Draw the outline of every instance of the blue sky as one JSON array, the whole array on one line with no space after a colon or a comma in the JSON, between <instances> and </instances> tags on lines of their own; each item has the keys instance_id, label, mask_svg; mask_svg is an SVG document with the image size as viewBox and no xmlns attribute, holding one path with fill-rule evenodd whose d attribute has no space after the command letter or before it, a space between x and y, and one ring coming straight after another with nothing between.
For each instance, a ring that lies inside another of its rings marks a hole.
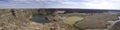
<instances>
[{"instance_id":1,"label":"blue sky","mask_svg":"<svg viewBox=\"0 0 120 30\"><path fill-rule=\"evenodd\" d=\"M120 3L120 0L0 0L0 8L79 8L92 9L120 9L120 5L119 7Z\"/></svg>"}]
</instances>

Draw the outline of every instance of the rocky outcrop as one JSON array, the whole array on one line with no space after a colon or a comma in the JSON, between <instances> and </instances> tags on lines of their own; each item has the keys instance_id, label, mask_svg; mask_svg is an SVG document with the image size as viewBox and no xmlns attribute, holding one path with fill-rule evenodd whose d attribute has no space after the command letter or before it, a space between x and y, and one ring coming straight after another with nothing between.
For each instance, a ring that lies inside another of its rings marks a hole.
<instances>
[{"instance_id":1,"label":"rocky outcrop","mask_svg":"<svg viewBox=\"0 0 120 30\"><path fill-rule=\"evenodd\" d=\"M0 30L71 30L70 26L66 24L65 24L61 21L57 21L56 23L56 21L48 23L42 24L43 23L39 23L32 21L31 20L32 15L36 13L36 14L40 12L37 11L41 9L0 9ZM45 12L44 10L43 14Z\"/></svg>"}]
</instances>

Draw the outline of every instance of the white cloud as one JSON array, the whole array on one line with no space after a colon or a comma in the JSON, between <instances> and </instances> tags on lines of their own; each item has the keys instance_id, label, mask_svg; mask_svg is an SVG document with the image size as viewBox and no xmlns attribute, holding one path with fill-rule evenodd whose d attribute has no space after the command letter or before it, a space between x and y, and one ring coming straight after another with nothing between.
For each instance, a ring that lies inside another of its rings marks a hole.
<instances>
[{"instance_id":1,"label":"white cloud","mask_svg":"<svg viewBox=\"0 0 120 30\"><path fill-rule=\"evenodd\" d=\"M20 6L19 4L26 4L21 6L26 6L27 4L30 5L30 3L32 7L32 5L37 7L38 5L38 7L43 6L44 8L44 5L47 9L47 7L60 8L81 8L94 9L120 9L120 5L119 7L120 3L120 0L77 0L77 2L74 1L76 0L11 0L10 4L11 3L12 4L16 4L17 7L17 5ZM4 6L4 3L3 2L4 7L6 5L7 7L8 5L5 4L5 5ZM10 5L9 6L13 6L14 5ZM8 4L8 3L7 2L7 4ZM28 6L27 5L27 7L28 7Z\"/></svg>"},{"instance_id":2,"label":"white cloud","mask_svg":"<svg viewBox=\"0 0 120 30\"><path fill-rule=\"evenodd\" d=\"M120 8L117 8L120 7L119 5L120 5L120 4L119 4L120 2L119 0L119 3L117 3L113 2L109 0L110 1L105 0L101 1L97 0L99 1L95 0L97 1L93 1L86 3L83 4L89 6L85 8L87 8L100 9L120 9Z\"/></svg>"},{"instance_id":3,"label":"white cloud","mask_svg":"<svg viewBox=\"0 0 120 30\"><path fill-rule=\"evenodd\" d=\"M85 0L85 2L75 2L69 1L65 1L59 2L63 5L59 6L55 6L58 7L63 7L66 8L64 7L69 8L80 8L93 9L120 9L120 5L119 7L120 3L120 0ZM70 4L72 6L69 6ZM68 6L66 6L67 4Z\"/></svg>"},{"instance_id":4,"label":"white cloud","mask_svg":"<svg viewBox=\"0 0 120 30\"><path fill-rule=\"evenodd\" d=\"M76 5L77 3L77 5L81 3L79 2L61 2L61 4L71 4Z\"/></svg>"}]
</instances>

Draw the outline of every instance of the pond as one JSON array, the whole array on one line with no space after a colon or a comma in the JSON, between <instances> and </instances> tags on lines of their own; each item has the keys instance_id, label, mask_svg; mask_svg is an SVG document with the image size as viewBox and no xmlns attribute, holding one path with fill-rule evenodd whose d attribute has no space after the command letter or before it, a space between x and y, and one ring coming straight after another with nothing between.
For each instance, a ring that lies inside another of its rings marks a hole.
<instances>
[{"instance_id":1,"label":"pond","mask_svg":"<svg viewBox=\"0 0 120 30\"><path fill-rule=\"evenodd\" d=\"M51 21L49 20L48 20L47 16L46 18L47 15L40 14L36 14L32 16L32 21L34 21L40 23L49 23Z\"/></svg>"}]
</instances>

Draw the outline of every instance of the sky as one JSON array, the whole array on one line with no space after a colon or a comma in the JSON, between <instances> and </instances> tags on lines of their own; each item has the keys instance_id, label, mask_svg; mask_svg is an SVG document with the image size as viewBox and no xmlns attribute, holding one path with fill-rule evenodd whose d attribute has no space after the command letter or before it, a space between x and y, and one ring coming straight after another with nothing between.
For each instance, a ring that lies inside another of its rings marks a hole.
<instances>
[{"instance_id":1,"label":"sky","mask_svg":"<svg viewBox=\"0 0 120 30\"><path fill-rule=\"evenodd\" d=\"M81 8L86 9L120 9L120 5L119 7L120 3L120 0L0 0L0 8L79 8L83 9Z\"/></svg>"}]
</instances>

